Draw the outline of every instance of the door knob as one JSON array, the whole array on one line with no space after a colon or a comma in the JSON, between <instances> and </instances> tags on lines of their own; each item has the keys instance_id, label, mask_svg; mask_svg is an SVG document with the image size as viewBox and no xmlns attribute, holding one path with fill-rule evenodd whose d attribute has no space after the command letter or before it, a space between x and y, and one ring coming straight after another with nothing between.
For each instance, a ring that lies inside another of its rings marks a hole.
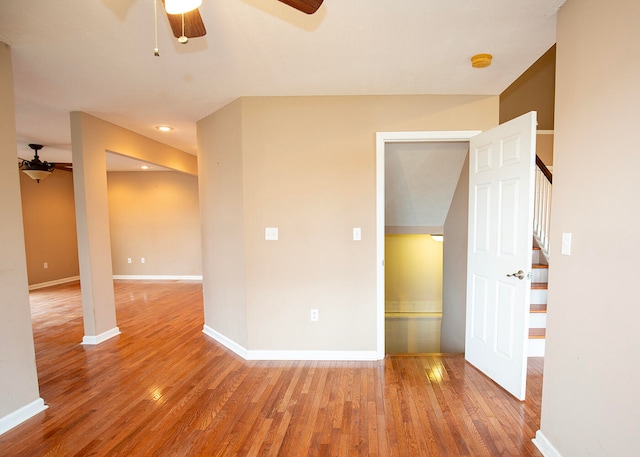
<instances>
[{"instance_id":1,"label":"door knob","mask_svg":"<svg viewBox=\"0 0 640 457\"><path fill-rule=\"evenodd\" d=\"M522 280L529 275L527 275L525 274L523 270L520 270L515 273L505 275L508 277L515 277L521 280Z\"/></svg>"}]
</instances>

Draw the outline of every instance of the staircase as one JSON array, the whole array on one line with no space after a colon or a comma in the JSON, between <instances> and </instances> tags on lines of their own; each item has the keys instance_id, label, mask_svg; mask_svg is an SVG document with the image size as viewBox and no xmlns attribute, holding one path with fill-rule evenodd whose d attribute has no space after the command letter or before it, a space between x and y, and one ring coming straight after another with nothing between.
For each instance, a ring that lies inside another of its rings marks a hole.
<instances>
[{"instance_id":1,"label":"staircase","mask_svg":"<svg viewBox=\"0 0 640 457\"><path fill-rule=\"evenodd\" d=\"M552 175L550 171L540 158L536 154L535 189L534 208L532 269L531 278L530 314L528 354L529 357L542 357L545 353L547 298L549 251L549 236L552 184Z\"/></svg>"},{"instance_id":2,"label":"staircase","mask_svg":"<svg viewBox=\"0 0 640 457\"><path fill-rule=\"evenodd\" d=\"M530 306L528 357L540 357L544 356L545 350L546 319L547 299L548 265L539 247L536 244L533 248Z\"/></svg>"}]
</instances>

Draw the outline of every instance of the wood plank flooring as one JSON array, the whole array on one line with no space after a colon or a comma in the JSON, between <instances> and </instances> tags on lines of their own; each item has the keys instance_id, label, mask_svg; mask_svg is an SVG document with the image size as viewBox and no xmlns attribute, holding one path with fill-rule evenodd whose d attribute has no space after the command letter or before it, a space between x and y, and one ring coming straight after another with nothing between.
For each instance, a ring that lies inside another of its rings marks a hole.
<instances>
[{"instance_id":1,"label":"wood plank flooring","mask_svg":"<svg viewBox=\"0 0 640 457\"><path fill-rule=\"evenodd\" d=\"M428 355L388 356L379 362L246 362L202 333L203 321L201 285L196 282L116 281L117 318L122 334L97 346L80 346L83 333L79 284L59 286L31 292L32 314L41 396L50 408L0 437L0 456L452 456L542 456L531 442L539 425L542 372L542 359L530 359L526 402L518 402L464 361L461 355Z\"/></svg>"}]
</instances>

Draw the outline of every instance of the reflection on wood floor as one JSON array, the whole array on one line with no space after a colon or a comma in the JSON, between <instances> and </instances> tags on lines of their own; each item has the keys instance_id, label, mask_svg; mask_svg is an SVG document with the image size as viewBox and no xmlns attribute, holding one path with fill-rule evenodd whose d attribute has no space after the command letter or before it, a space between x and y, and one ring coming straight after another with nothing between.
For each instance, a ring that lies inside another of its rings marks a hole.
<instances>
[{"instance_id":1,"label":"reflection on wood floor","mask_svg":"<svg viewBox=\"0 0 640 457\"><path fill-rule=\"evenodd\" d=\"M542 359L531 359L526 402L517 401L456 355L387 356L384 360L372 362L251 362L243 360L202 333L203 321L201 285L194 282L115 282L118 324L123 333L97 346L81 346L83 331L79 286L75 284L42 289L31 293L33 323L41 395L50 408L0 436L0 456L13 456L447 456L541 456L531 442L539 425L542 370Z\"/></svg>"},{"instance_id":2,"label":"reflection on wood floor","mask_svg":"<svg viewBox=\"0 0 640 457\"><path fill-rule=\"evenodd\" d=\"M387 354L395 354L436 353L440 353L441 329L442 313L392 313L386 312L385 317L385 350Z\"/></svg>"}]
</instances>

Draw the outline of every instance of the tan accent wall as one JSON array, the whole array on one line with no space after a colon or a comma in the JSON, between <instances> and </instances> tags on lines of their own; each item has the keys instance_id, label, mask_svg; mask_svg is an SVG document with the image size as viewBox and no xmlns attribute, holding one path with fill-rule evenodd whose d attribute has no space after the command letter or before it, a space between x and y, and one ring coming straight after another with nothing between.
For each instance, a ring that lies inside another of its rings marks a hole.
<instances>
[{"instance_id":1,"label":"tan accent wall","mask_svg":"<svg viewBox=\"0 0 640 457\"><path fill-rule=\"evenodd\" d=\"M15 122L11 52L8 46L0 42L0 196L0 287L0 420L39 399L39 392L30 311L24 237L23 230L19 178L17 171L16 128Z\"/></svg>"},{"instance_id":2,"label":"tan accent wall","mask_svg":"<svg viewBox=\"0 0 640 457\"><path fill-rule=\"evenodd\" d=\"M445 241L443 248L443 316L441 330L441 352L463 353L465 349L467 269L468 225L469 175L469 158L467 154L444 226Z\"/></svg>"},{"instance_id":3,"label":"tan accent wall","mask_svg":"<svg viewBox=\"0 0 640 457\"><path fill-rule=\"evenodd\" d=\"M241 99L198 122L205 302L205 324L250 350L320 350L375 351L377 347L376 276L376 218L375 135L376 131L485 130L498 124L498 97L474 96L347 96L343 97L253 97ZM264 241L265 227L278 227L280 241ZM362 241L352 241L353 227L362 228ZM319 322L310 322L309 314L311 308L319 309Z\"/></svg>"},{"instance_id":4,"label":"tan accent wall","mask_svg":"<svg viewBox=\"0 0 640 457\"><path fill-rule=\"evenodd\" d=\"M555 45L544 54L500 95L500 124L504 123L530 111L537 111L538 130L554 130L555 73L556 69L556 49Z\"/></svg>"},{"instance_id":5,"label":"tan accent wall","mask_svg":"<svg viewBox=\"0 0 640 457\"><path fill-rule=\"evenodd\" d=\"M78 277L79 271L73 188L73 175L68 171L56 170L48 178L37 183L23 173L19 173L22 198L22 206L26 247L28 277L30 286Z\"/></svg>"},{"instance_id":6,"label":"tan accent wall","mask_svg":"<svg viewBox=\"0 0 640 457\"><path fill-rule=\"evenodd\" d=\"M107 176L113 275L162 275L185 276L201 275L201 261L200 228L198 198L198 182L195 176L174 172L109 172ZM141 263L141 258L145 258L145 264ZM128 257L133 261L128 264Z\"/></svg>"},{"instance_id":7,"label":"tan accent wall","mask_svg":"<svg viewBox=\"0 0 640 457\"><path fill-rule=\"evenodd\" d=\"M550 267L549 278L547 340L542 405L541 431L562 456L609 456L628 457L640 455L640 398L638 394L638 324L640 317L637 279L640 181L637 176L640 165L637 134L640 70L640 3L635 0L604 2L597 0L568 0L558 15L556 119ZM561 254L562 233L572 233L571 255Z\"/></svg>"}]
</instances>

